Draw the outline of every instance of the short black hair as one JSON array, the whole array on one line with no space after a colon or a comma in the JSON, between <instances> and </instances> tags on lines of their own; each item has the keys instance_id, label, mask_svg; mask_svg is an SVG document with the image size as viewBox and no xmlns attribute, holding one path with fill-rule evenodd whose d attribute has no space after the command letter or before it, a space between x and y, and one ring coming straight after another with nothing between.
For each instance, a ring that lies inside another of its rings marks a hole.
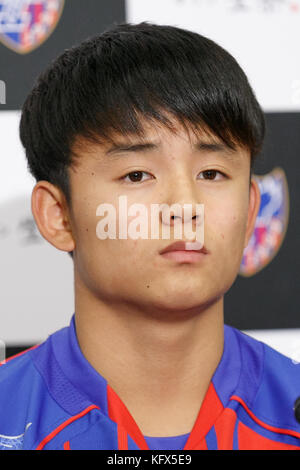
<instances>
[{"instance_id":1,"label":"short black hair","mask_svg":"<svg viewBox=\"0 0 300 470\"><path fill-rule=\"evenodd\" d=\"M147 22L137 24L119 23L102 33L64 51L37 79L23 106L20 124L20 137L25 150L29 170L36 180L47 180L61 189L69 206L71 202L68 168L74 163L75 154L72 150L76 137L83 137L98 143L113 141L113 135L143 135L144 130L140 118L172 128L170 115L187 129L203 129L215 135L231 148L235 148L236 144L249 149L251 158L251 172L255 158L261 150L265 133L264 115L245 74L233 56L213 41L197 33L169 25L159 25Z\"/></svg>"}]
</instances>

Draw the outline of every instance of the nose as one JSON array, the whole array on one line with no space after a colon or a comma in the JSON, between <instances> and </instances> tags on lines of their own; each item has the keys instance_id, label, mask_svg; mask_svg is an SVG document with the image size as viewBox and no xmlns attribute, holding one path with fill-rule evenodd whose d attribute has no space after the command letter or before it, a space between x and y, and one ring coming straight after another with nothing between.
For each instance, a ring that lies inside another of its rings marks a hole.
<instances>
[{"instance_id":1,"label":"nose","mask_svg":"<svg viewBox=\"0 0 300 470\"><path fill-rule=\"evenodd\" d=\"M203 202L200 200L199 185L197 189L197 184L196 180L194 181L191 175L181 175L180 178L172 178L168 184L168 186L164 194L165 195L160 214L162 224L173 226L177 223L185 223L183 224L192 223L199 224L203 218Z\"/></svg>"}]
</instances>

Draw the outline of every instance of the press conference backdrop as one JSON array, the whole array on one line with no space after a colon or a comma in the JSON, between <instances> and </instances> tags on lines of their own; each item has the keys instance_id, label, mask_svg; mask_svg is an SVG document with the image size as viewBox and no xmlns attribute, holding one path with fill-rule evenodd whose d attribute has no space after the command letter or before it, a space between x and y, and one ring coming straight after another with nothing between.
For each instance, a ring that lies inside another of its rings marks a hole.
<instances>
[{"instance_id":1,"label":"press conference backdrop","mask_svg":"<svg viewBox=\"0 0 300 470\"><path fill-rule=\"evenodd\" d=\"M35 79L48 63L66 48L102 31L115 23L149 21L159 24L170 24L198 32L214 40L230 52L244 69L265 113L267 129L265 143L254 171L261 190L262 202L254 234L244 254L239 276L225 299L225 322L263 340L296 361L300 361L300 314L299 309L300 291L298 287L300 262L299 246L300 234L300 75L300 0L150 0L84 0L0 0L0 278L0 339L6 344L7 355L44 340L49 334L68 324L74 311L73 262L67 254L56 249L42 238L37 228L31 212L31 192L35 182L27 170L25 156L18 137L18 128L21 106Z\"/></svg>"}]
</instances>

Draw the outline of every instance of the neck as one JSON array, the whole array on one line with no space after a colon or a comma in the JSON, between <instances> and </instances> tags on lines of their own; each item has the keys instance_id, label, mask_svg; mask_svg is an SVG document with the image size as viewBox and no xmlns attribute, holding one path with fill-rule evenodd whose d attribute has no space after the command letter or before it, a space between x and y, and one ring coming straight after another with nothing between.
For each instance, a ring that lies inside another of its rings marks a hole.
<instances>
[{"instance_id":1,"label":"neck","mask_svg":"<svg viewBox=\"0 0 300 470\"><path fill-rule=\"evenodd\" d=\"M184 434L190 432L196 419L202 402L214 372L222 356L224 336L223 323L223 296L208 306L195 308L172 317L171 312L152 310L130 305L119 305L108 302L103 302L77 284L75 291L75 320L77 336L81 351L96 371L103 376L125 404L144 435L166 436Z\"/></svg>"}]
</instances>

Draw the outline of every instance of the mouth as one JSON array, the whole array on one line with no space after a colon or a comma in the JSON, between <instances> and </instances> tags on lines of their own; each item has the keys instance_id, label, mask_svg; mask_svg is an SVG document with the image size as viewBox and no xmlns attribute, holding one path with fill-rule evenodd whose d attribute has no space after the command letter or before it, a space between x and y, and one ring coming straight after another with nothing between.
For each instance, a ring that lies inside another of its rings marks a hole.
<instances>
[{"instance_id":1,"label":"mouth","mask_svg":"<svg viewBox=\"0 0 300 470\"><path fill-rule=\"evenodd\" d=\"M208 252L204 245L198 242L186 242L180 241L172 244L160 251L160 253L164 258L176 261L177 262L193 263L201 261L205 257Z\"/></svg>"}]
</instances>

